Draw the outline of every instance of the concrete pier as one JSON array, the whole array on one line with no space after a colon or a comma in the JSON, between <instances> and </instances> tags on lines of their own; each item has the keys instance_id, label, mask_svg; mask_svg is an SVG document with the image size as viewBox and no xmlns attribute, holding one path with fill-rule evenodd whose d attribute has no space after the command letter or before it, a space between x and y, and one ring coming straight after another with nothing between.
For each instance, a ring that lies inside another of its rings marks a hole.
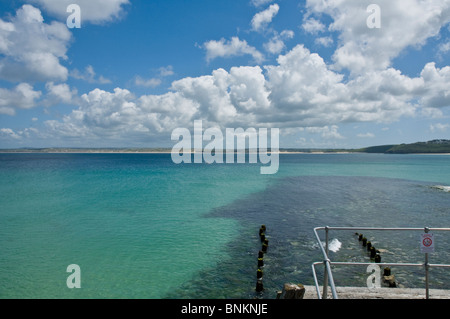
<instances>
[{"instance_id":1,"label":"concrete pier","mask_svg":"<svg viewBox=\"0 0 450 319\"><path fill-rule=\"evenodd\" d=\"M356 287L336 287L336 291L339 299L426 299L426 292L424 288L378 288ZM450 299L450 290L430 289L429 292L429 299ZM318 299L318 298L315 286L304 286L305 290L304 299ZM328 299L333 299L329 288L328 288ZM323 290L321 286L320 290L321 294Z\"/></svg>"}]
</instances>

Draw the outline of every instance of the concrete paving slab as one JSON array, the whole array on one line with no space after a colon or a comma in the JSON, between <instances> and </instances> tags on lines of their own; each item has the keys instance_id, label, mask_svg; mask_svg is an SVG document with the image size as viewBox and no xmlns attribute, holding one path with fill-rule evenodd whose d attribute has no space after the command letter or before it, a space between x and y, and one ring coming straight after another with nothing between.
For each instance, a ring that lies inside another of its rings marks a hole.
<instances>
[{"instance_id":1,"label":"concrete paving slab","mask_svg":"<svg viewBox=\"0 0 450 319\"><path fill-rule=\"evenodd\" d=\"M378 288L356 287L336 287L336 291L339 299L426 299L426 290L423 288ZM450 299L450 290L430 289L429 294L429 299ZM305 292L304 299L318 299L315 286L305 286ZM332 299L332 296L328 288L328 298ZM321 294L323 290L321 286L320 290Z\"/></svg>"}]
</instances>

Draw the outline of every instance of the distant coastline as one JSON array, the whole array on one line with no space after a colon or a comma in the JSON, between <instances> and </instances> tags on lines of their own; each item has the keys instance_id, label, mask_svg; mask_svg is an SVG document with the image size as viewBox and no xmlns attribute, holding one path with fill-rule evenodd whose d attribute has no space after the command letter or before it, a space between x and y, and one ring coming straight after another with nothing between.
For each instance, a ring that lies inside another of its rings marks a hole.
<instances>
[{"instance_id":1,"label":"distant coastline","mask_svg":"<svg viewBox=\"0 0 450 319\"><path fill-rule=\"evenodd\" d=\"M440 139L442 140L434 140L426 142L420 142L409 144L399 144L375 146L357 149L311 149L289 148L280 148L278 154L340 154L363 153L396 154L416 154L431 155L435 154L446 155L450 155L450 140ZM121 153L128 154L171 154L172 148L68 148L62 147L58 148L26 148L4 149L0 149L0 153L41 153L64 154L117 154ZM246 153L258 152L256 150L245 150ZM191 150L190 153L196 153L196 150Z\"/></svg>"},{"instance_id":2,"label":"distant coastline","mask_svg":"<svg viewBox=\"0 0 450 319\"><path fill-rule=\"evenodd\" d=\"M10 153L25 154L29 153L44 154L170 154L173 149L143 149L139 148L133 149L124 149L118 148L114 149L94 148L24 148L19 149L0 149L0 153ZM360 153L358 152L335 150L307 150L287 149L285 150L280 150L276 153L283 154L337 154ZM257 151L244 150L245 153L257 153ZM224 152L224 153L241 153L237 151ZM188 153L198 153L194 150L185 152ZM272 153L269 149L267 153Z\"/></svg>"},{"instance_id":3,"label":"distant coastline","mask_svg":"<svg viewBox=\"0 0 450 319\"><path fill-rule=\"evenodd\" d=\"M60 154L114 154L127 153L131 154L135 153L150 154L160 154L171 153L171 149L159 148L151 149L153 148L22 148L18 149L0 149L0 153L37 153Z\"/></svg>"}]
</instances>

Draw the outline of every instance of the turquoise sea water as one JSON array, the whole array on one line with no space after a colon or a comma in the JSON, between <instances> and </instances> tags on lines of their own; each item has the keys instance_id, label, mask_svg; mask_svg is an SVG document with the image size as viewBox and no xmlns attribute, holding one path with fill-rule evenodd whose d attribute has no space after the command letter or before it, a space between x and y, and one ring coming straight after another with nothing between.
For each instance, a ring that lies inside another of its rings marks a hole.
<instances>
[{"instance_id":1,"label":"turquoise sea water","mask_svg":"<svg viewBox=\"0 0 450 319\"><path fill-rule=\"evenodd\" d=\"M322 259L313 235L313 228L319 226L450 227L450 193L431 187L437 185L450 186L450 156L440 155L320 154L292 154L280 156L280 169L277 175L260 175L260 164L173 164L169 154L0 154L0 298L255 298L257 255L261 245L257 232L262 223L267 225L270 244L264 267L264 298L273 298L285 281L312 284L311 263ZM421 262L417 234L398 234L374 233L366 235L382 249L383 261L402 261ZM354 233L344 232L331 235L341 247L331 256L336 259L367 260L367 254L360 248ZM432 262L450 263L449 253L450 234L438 233L436 253L431 254ZM419 270L395 269L399 283L407 287L423 285L423 273ZM365 285L365 269L353 269L348 273L336 268L338 284ZM81 268L81 289L68 289L66 267L75 263ZM449 288L449 271L432 271L432 288Z\"/></svg>"}]
</instances>

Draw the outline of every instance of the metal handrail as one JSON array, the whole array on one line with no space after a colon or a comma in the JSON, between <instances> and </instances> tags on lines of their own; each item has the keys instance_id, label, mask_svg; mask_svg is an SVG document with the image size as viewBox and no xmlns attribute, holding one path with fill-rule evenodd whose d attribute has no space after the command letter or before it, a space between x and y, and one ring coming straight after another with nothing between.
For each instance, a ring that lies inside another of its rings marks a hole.
<instances>
[{"instance_id":1,"label":"metal handrail","mask_svg":"<svg viewBox=\"0 0 450 319\"><path fill-rule=\"evenodd\" d=\"M431 231L450 231L450 228L431 228L427 227L421 228L391 228L369 227L332 227L326 226L324 227L318 227L314 228L314 233L320 248L323 254L324 260L323 262L316 262L312 264L313 275L317 293L319 299L322 299L316 272L314 267L320 264L324 264L325 265L323 285L323 298L326 299L328 292L328 283L330 286L332 295L334 299L338 299L338 297L331 269L331 265L373 265L373 263L359 262L332 262L329 258L328 244L329 242L329 230L348 230L359 231L363 230L384 231L423 231L427 233ZM426 298L429 299L429 287L428 272L430 267L450 267L450 264L432 264L428 263L428 253L425 253L425 263L377 263L378 265L389 266L409 266L407 267L415 266L424 267L426 274L425 278L426 284ZM324 248L318 232L320 230L325 230L326 235L325 242L325 246Z\"/></svg>"}]
</instances>

